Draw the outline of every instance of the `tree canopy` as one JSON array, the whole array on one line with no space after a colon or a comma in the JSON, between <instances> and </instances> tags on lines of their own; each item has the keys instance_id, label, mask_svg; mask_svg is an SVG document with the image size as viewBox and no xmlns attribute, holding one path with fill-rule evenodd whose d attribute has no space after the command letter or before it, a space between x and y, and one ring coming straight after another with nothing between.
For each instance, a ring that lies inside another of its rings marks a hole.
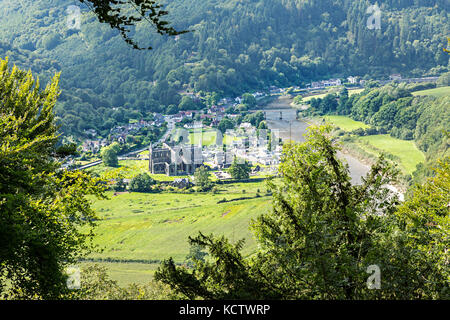
<instances>
[{"instance_id":1,"label":"tree canopy","mask_svg":"<svg viewBox=\"0 0 450 320\"><path fill-rule=\"evenodd\" d=\"M278 87L305 86L313 81L332 78L344 79L350 75L373 79L388 79L391 73L400 73L404 77L436 76L449 71L449 55L441 49L445 44L449 15L445 0L434 1L432 7L429 0L418 0L412 5L404 1L384 1L380 6L383 13L381 30L368 30L364 22L367 18L367 1L321 0L302 1L292 0L219 1L214 0L192 1L179 0L165 1L165 8L171 14L160 18L170 20L176 28L196 31L173 37L152 32L152 25L144 19L132 27L129 36L142 47L151 42L155 50L134 50L124 42L117 29L111 29L108 23L99 23L96 15L83 12L81 30L66 30L67 1L54 0L49 7L49 0L28 1L26 7L20 5L20 1L0 1L0 56L9 56L16 63L50 79L54 71L62 71L64 76L61 82L62 93L55 109L65 135L79 138L85 129L94 128L105 137L112 127L129 123L131 111L137 110L144 114L152 112L167 112L170 105L180 105L182 92L202 92L209 105L223 97L233 98L246 92L263 91L273 85ZM121 10L120 15L139 15L129 1L122 1L129 10ZM119 120L112 116L114 107L122 109L124 116Z\"/></svg>"},{"instance_id":2,"label":"tree canopy","mask_svg":"<svg viewBox=\"0 0 450 320\"><path fill-rule=\"evenodd\" d=\"M86 196L91 195L102 197L102 188L97 180L82 172L61 170L61 161L70 149L58 145L57 127L53 111L59 92L58 83L60 75L56 75L46 87L42 90L39 80L34 78L31 72L27 73L15 67L9 69L7 60L0 60L0 245L0 298L57 299L67 295L65 268L92 247L85 241L91 238L96 216Z\"/></svg>"},{"instance_id":3,"label":"tree canopy","mask_svg":"<svg viewBox=\"0 0 450 320\"><path fill-rule=\"evenodd\" d=\"M448 209L450 185L448 180L449 170L448 164L441 168L437 179L429 182L423 189L419 188L414 198L399 207L399 199L384 186L396 180L397 170L381 157L363 180L362 185L352 185L348 167L337 158L337 147L329 135L330 127L316 127L311 130L305 143L299 144L285 144L283 151L283 160L280 166L281 182L274 181L270 183L273 194L273 210L258 217L252 225L258 246L257 252L246 259L241 253L243 239L232 245L227 238L201 234L188 241L207 250L209 254L205 260L194 260L193 268L176 267L172 259L165 260L155 274L155 278L170 286L175 291L189 298L220 299L437 299L449 298L446 250L448 243ZM367 285L372 268L381 270L381 285L377 291ZM420 209L424 202L433 201L429 209ZM422 210L428 211L426 215L421 214Z\"/></svg>"}]
</instances>

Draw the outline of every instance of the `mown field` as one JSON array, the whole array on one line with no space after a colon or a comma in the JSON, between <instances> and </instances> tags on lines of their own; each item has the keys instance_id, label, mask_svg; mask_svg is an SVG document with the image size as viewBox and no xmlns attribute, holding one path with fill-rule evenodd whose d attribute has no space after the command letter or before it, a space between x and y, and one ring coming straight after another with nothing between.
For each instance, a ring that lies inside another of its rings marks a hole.
<instances>
[{"instance_id":1,"label":"mown field","mask_svg":"<svg viewBox=\"0 0 450 320\"><path fill-rule=\"evenodd\" d=\"M186 194L172 193L147 194L141 193L124 193L114 196L113 192L107 192L109 200L93 200L93 207L100 217L95 232L94 244L98 246L99 251L91 254L87 258L107 267L112 278L124 284L133 282L150 280L161 260L171 257L178 263L183 263L189 251L188 237L197 235L199 231L208 234L223 235L233 241L245 238L246 242L242 252L247 255L252 253L256 245L249 228L250 222L259 215L270 210L271 202L271 197L266 195L267 189L263 181L252 182L218 185L219 193L190 193ZM242 197L247 197L252 199L217 203L223 200L232 200ZM118 260L124 263L117 262L109 260Z\"/></svg>"},{"instance_id":2,"label":"mown field","mask_svg":"<svg viewBox=\"0 0 450 320\"><path fill-rule=\"evenodd\" d=\"M158 263L141 263L125 262L121 263L115 262L79 262L78 267L82 268L86 267L90 265L96 264L100 266L105 267L110 278L118 282L118 284L124 287L132 283L143 284L147 283L153 280L154 274L160 264Z\"/></svg>"},{"instance_id":3,"label":"mown field","mask_svg":"<svg viewBox=\"0 0 450 320\"><path fill-rule=\"evenodd\" d=\"M189 130L189 143L191 144L198 145L200 144L200 140L201 138L202 146L208 146L215 145L216 143L217 136L217 132L218 131L205 129L200 132L198 132L194 133L193 130ZM222 143L227 145L231 145L233 141L237 141L241 139L240 137L236 137L225 134L224 133Z\"/></svg>"},{"instance_id":4,"label":"mown field","mask_svg":"<svg viewBox=\"0 0 450 320\"><path fill-rule=\"evenodd\" d=\"M418 91L411 93L415 96L420 96L429 95L437 97L450 96L450 86L446 86L444 87L440 87L432 89Z\"/></svg>"},{"instance_id":5,"label":"mown field","mask_svg":"<svg viewBox=\"0 0 450 320\"><path fill-rule=\"evenodd\" d=\"M356 121L346 116L336 115L326 115L328 116L324 116L325 120L335 126L345 131L351 131L355 130L359 128L365 129L370 127L364 123L360 121Z\"/></svg>"},{"instance_id":6,"label":"mown field","mask_svg":"<svg viewBox=\"0 0 450 320\"><path fill-rule=\"evenodd\" d=\"M327 94L335 92L339 92L340 89L340 87L338 91L336 88L333 88L327 91L327 92L315 95L310 96L303 98L303 102L307 102L314 98L324 98ZM365 89L351 89L349 90L348 91L350 96L354 94L357 94L363 91Z\"/></svg>"},{"instance_id":7,"label":"mown field","mask_svg":"<svg viewBox=\"0 0 450 320\"><path fill-rule=\"evenodd\" d=\"M423 152L419 150L413 141L408 141L394 138L387 134L382 135L360 136L354 136L352 143L344 143L349 149L360 149L371 157L373 156L377 157L383 152L390 154L394 157L393 161L399 164L399 167L404 174L410 174L415 170L418 163L425 161L425 156ZM315 123L320 123L324 117L326 121L339 128L348 132L360 128L368 128L369 126L360 121L356 121L347 116L331 115L326 116L314 119ZM363 158L366 156L358 155Z\"/></svg>"},{"instance_id":8,"label":"mown field","mask_svg":"<svg viewBox=\"0 0 450 320\"><path fill-rule=\"evenodd\" d=\"M359 145L362 149L369 153L377 155L380 154L380 151L385 151L391 154L399 160L400 169L404 172L410 174L416 169L416 165L425 161L425 155L417 147L413 141L408 141L394 138L387 134L383 135L375 135L358 137Z\"/></svg>"}]
</instances>

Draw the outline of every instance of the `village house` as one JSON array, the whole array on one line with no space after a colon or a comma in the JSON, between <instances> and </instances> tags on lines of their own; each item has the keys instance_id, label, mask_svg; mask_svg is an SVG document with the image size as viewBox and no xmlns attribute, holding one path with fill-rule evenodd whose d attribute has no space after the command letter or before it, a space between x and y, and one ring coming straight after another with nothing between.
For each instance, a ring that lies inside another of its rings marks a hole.
<instances>
[{"instance_id":1,"label":"village house","mask_svg":"<svg viewBox=\"0 0 450 320\"><path fill-rule=\"evenodd\" d=\"M221 113L225 112L226 108L222 106L214 105L208 110L208 113L212 113L223 112Z\"/></svg>"},{"instance_id":2,"label":"village house","mask_svg":"<svg viewBox=\"0 0 450 320\"><path fill-rule=\"evenodd\" d=\"M347 79L350 84L357 84L357 77L351 76L350 75Z\"/></svg>"},{"instance_id":3,"label":"village house","mask_svg":"<svg viewBox=\"0 0 450 320\"><path fill-rule=\"evenodd\" d=\"M401 80L402 78L403 77L399 74L391 74L389 78L391 78L389 79L394 81L398 80Z\"/></svg>"},{"instance_id":4,"label":"village house","mask_svg":"<svg viewBox=\"0 0 450 320\"><path fill-rule=\"evenodd\" d=\"M101 140L86 140L83 142L82 149L83 152L90 152L94 154L100 152L101 148L108 145L106 138Z\"/></svg>"},{"instance_id":5,"label":"village house","mask_svg":"<svg viewBox=\"0 0 450 320\"><path fill-rule=\"evenodd\" d=\"M311 84L311 88L322 88L334 86L338 86L342 85L342 83L340 79L332 79L328 80L324 80L316 82L312 82Z\"/></svg>"},{"instance_id":6,"label":"village house","mask_svg":"<svg viewBox=\"0 0 450 320\"><path fill-rule=\"evenodd\" d=\"M281 93L282 91L283 90L275 86L270 86L269 89L270 93L273 94Z\"/></svg>"},{"instance_id":7,"label":"village house","mask_svg":"<svg viewBox=\"0 0 450 320\"><path fill-rule=\"evenodd\" d=\"M232 103L233 101L233 99L231 98L222 98L219 102L218 104L222 105L226 105Z\"/></svg>"},{"instance_id":8,"label":"village house","mask_svg":"<svg viewBox=\"0 0 450 320\"><path fill-rule=\"evenodd\" d=\"M209 119L214 120L215 118L215 116L211 114L202 114L201 116L200 114L200 119L203 120L208 118Z\"/></svg>"},{"instance_id":9,"label":"village house","mask_svg":"<svg viewBox=\"0 0 450 320\"><path fill-rule=\"evenodd\" d=\"M90 129L82 131L85 132L83 133L89 136L94 137L97 135L97 131L93 129Z\"/></svg>"},{"instance_id":10,"label":"village house","mask_svg":"<svg viewBox=\"0 0 450 320\"><path fill-rule=\"evenodd\" d=\"M184 125L184 128L189 129L195 129L202 128L203 126L201 122L192 122L194 123L189 123Z\"/></svg>"},{"instance_id":11,"label":"village house","mask_svg":"<svg viewBox=\"0 0 450 320\"><path fill-rule=\"evenodd\" d=\"M179 114L183 117L189 118L193 118L196 112L197 111L190 110L186 110L188 111L180 111Z\"/></svg>"},{"instance_id":12,"label":"village house","mask_svg":"<svg viewBox=\"0 0 450 320\"><path fill-rule=\"evenodd\" d=\"M264 96L265 96L265 94L260 92L257 92L252 94L255 98L260 98Z\"/></svg>"}]
</instances>

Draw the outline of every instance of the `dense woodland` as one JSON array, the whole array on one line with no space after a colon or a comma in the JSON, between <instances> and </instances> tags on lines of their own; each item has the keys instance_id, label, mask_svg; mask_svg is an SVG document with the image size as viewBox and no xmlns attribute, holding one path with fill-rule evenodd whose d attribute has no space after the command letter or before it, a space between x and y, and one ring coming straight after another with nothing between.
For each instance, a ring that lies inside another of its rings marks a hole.
<instances>
[{"instance_id":1,"label":"dense woodland","mask_svg":"<svg viewBox=\"0 0 450 320\"><path fill-rule=\"evenodd\" d=\"M119 32L110 28L107 24L100 24L94 14L79 2L60 0L23 1L0 1L0 56L10 56L10 61L26 68L30 68L46 80L56 71L62 71L61 83L62 91L56 110L66 135L78 136L84 129L95 128L103 131L132 117L130 110L145 114L149 112L165 112L169 108L180 104L182 91L217 92L219 96L239 94L255 89L263 89L270 85L286 86L308 84L311 80L357 75L368 78L385 78L390 74L397 72L407 76L437 75L448 70L448 55L442 49L446 44L445 39L448 17L445 0L383 1L380 7L382 13L381 30L368 30L366 22L370 15L365 12L371 2L358 0L256 0L252 1L216 0L170 1L166 8L170 13L168 18L176 29L192 31L175 37L158 35L146 21L137 24L130 35L142 45L151 45L154 49L150 51L135 50L123 41ZM74 4L82 9L81 30L67 29L67 7Z\"/></svg>"}]
</instances>

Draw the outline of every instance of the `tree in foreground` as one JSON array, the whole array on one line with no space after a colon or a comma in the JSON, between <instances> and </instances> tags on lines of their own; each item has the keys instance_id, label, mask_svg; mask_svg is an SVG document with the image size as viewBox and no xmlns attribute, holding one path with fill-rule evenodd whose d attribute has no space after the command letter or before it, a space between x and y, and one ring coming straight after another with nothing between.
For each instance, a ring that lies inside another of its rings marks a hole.
<instances>
[{"instance_id":1,"label":"tree in foreground","mask_svg":"<svg viewBox=\"0 0 450 320\"><path fill-rule=\"evenodd\" d=\"M130 284L125 287L120 286L116 280L111 279L105 267L95 264L90 264L83 267L80 273L81 286L80 290L76 290L73 294L73 299L82 300L159 300L176 299L179 297L171 292L170 288L166 285L153 281L142 284Z\"/></svg>"},{"instance_id":2,"label":"tree in foreground","mask_svg":"<svg viewBox=\"0 0 450 320\"><path fill-rule=\"evenodd\" d=\"M381 157L359 185L352 185L348 168L336 157L337 149L329 135L330 127L312 127L304 144L285 144L280 169L281 179L269 183L273 196L273 208L269 213L263 214L253 221L252 228L258 244L258 249L250 258L244 258L241 253L243 239L232 245L225 237L208 236L201 233L196 237L189 239L190 243L207 250L209 254L205 261L194 260L194 268L176 267L172 259L164 261L155 274L156 278L187 298L220 299L409 299L448 298L448 255L448 224L449 166L444 166L440 174L447 178L431 181L425 191L418 191L415 196L400 207L397 197L385 186L396 181L398 171ZM372 270L380 269L380 290L368 286ZM422 219L421 209L429 212L427 219ZM434 203L432 208L422 209L430 203Z\"/></svg>"},{"instance_id":3,"label":"tree in foreground","mask_svg":"<svg viewBox=\"0 0 450 320\"><path fill-rule=\"evenodd\" d=\"M53 110L59 92L58 87L59 75L55 76L50 84L42 91L38 79L34 79L31 72L26 73L14 67L10 69L6 60L0 60L0 259L0 298L29 299L57 299L67 295L65 267L74 262L91 248L89 240L96 217L85 195L103 196L102 189L95 180L83 172L75 171L70 172L62 170L60 159L67 155L67 147L57 147L58 139Z\"/></svg>"}]
</instances>

